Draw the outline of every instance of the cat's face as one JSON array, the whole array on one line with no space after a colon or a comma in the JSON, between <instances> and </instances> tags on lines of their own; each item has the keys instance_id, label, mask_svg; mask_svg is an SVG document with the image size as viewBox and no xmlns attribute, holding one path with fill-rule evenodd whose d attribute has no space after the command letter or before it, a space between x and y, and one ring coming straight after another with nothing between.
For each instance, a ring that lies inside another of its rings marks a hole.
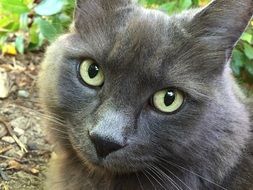
<instances>
[{"instance_id":1,"label":"cat's face","mask_svg":"<svg viewBox=\"0 0 253 190\"><path fill-rule=\"evenodd\" d=\"M75 32L59 38L49 50L44 64L41 78L48 81L42 81L42 98L50 111L55 113L59 117L64 118L65 126L60 126L69 142L78 155L87 165L102 168L115 172L127 172L145 169L153 164L169 160L191 165L216 162L221 162L224 156L232 163L237 156L230 156L239 152L239 148L244 145L244 141L247 136L247 127L240 129L239 124L248 125L247 114L243 106L237 103L226 78L225 63L230 56L232 48L247 24L251 16L252 4L249 0L240 4L242 11L232 19L237 9L225 10L236 1L218 1L213 3L205 9L192 11L170 17L163 13L156 11L147 10L127 1L99 0L90 1L78 0L75 21ZM240 118L236 117L240 113Z\"/></svg>"}]
</instances>

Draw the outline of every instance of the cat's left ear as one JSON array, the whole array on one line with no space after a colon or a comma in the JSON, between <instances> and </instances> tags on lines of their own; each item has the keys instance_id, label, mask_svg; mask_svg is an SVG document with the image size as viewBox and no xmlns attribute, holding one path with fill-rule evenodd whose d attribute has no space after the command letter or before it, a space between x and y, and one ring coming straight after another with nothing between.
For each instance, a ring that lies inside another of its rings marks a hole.
<instances>
[{"instance_id":1,"label":"cat's left ear","mask_svg":"<svg viewBox=\"0 0 253 190\"><path fill-rule=\"evenodd\" d=\"M74 18L74 22L75 28L79 31L83 33L93 31L93 32L98 30L101 29L103 30L113 22L116 18L116 16L119 20L126 11L124 8L132 4L136 0L76 0L76 4Z\"/></svg>"},{"instance_id":2,"label":"cat's left ear","mask_svg":"<svg viewBox=\"0 0 253 190\"><path fill-rule=\"evenodd\" d=\"M207 44L208 47L210 47L210 51L215 51L225 55L222 53L226 52L227 56L231 57L231 53L234 46L247 26L253 14L253 0L213 0L209 5L198 12L193 18L190 28L191 33L199 40L203 43Z\"/></svg>"}]
</instances>

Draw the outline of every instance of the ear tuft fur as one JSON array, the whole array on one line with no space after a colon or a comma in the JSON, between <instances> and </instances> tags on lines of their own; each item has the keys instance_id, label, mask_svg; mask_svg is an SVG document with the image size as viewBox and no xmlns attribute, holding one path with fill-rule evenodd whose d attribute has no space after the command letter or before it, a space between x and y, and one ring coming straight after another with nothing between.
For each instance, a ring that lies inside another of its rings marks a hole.
<instances>
[{"instance_id":1,"label":"ear tuft fur","mask_svg":"<svg viewBox=\"0 0 253 190\"><path fill-rule=\"evenodd\" d=\"M253 14L253 0L213 0L207 7L203 9L198 13L195 16L192 23L193 23L191 30L197 37L211 38L210 43L215 43L214 45L221 46L226 49L232 49L240 37L243 32L246 28ZM219 44L222 42L224 44Z\"/></svg>"},{"instance_id":2,"label":"ear tuft fur","mask_svg":"<svg viewBox=\"0 0 253 190\"><path fill-rule=\"evenodd\" d=\"M75 19L74 24L77 31L86 32L90 32L90 30L96 30L104 27L115 18L115 12L119 11L120 9L128 6L132 4L134 2L131 0L77 0L76 5L74 19Z\"/></svg>"}]
</instances>

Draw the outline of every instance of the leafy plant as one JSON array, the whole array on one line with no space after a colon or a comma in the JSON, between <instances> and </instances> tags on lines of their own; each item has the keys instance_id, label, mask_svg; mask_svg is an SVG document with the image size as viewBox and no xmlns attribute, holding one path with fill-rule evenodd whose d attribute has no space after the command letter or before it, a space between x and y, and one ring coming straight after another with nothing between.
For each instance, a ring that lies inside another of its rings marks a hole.
<instances>
[{"instance_id":1,"label":"leafy plant","mask_svg":"<svg viewBox=\"0 0 253 190\"><path fill-rule=\"evenodd\" d=\"M40 48L47 41L53 41L56 37L58 35L65 31L71 22L74 4L74 0L45 0L41 1L37 0L0 0L0 48L4 54L5 53L15 54L16 52L11 50L16 49L20 53L24 53L25 50L36 50Z\"/></svg>"},{"instance_id":2,"label":"leafy plant","mask_svg":"<svg viewBox=\"0 0 253 190\"><path fill-rule=\"evenodd\" d=\"M236 48L233 53L233 56L231 64L234 74L242 83L247 83L248 88L249 88L253 89L253 22L252 22L249 27L247 31L242 35L241 39L236 47Z\"/></svg>"}]
</instances>

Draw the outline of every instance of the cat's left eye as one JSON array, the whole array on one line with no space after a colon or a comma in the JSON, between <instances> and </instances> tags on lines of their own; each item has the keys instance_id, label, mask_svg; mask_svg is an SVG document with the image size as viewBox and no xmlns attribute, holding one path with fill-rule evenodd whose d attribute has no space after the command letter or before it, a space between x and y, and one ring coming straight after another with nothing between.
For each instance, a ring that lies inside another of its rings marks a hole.
<instances>
[{"instance_id":1,"label":"cat's left eye","mask_svg":"<svg viewBox=\"0 0 253 190\"><path fill-rule=\"evenodd\" d=\"M79 68L79 72L80 76L83 81L84 82L89 85L92 86L96 87L101 86L104 82L104 75L102 69L96 63L96 62L91 59L86 59L80 64Z\"/></svg>"},{"instance_id":2,"label":"cat's left eye","mask_svg":"<svg viewBox=\"0 0 253 190\"><path fill-rule=\"evenodd\" d=\"M154 95L152 98L152 103L155 108L162 112L167 113L173 113L180 109L184 102L184 96L182 92L176 89L164 89L166 90L162 90L154 94Z\"/></svg>"}]
</instances>

